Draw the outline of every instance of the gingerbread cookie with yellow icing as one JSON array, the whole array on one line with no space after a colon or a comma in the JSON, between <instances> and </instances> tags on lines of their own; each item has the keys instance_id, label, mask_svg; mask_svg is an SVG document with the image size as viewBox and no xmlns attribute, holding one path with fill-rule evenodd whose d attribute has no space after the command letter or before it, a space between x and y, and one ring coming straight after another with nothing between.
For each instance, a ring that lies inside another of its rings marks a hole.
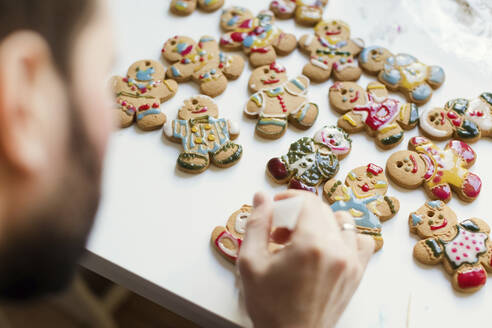
<instances>
[{"instance_id":1,"label":"gingerbread cookie with yellow icing","mask_svg":"<svg viewBox=\"0 0 492 328\"><path fill-rule=\"evenodd\" d=\"M137 126L143 130L152 130L160 128L166 121L166 117L161 110L161 104L173 97L176 93L178 89L177 83L172 80L165 80L165 69L159 62L152 60L141 60L132 64L128 70L126 77L122 77L116 76L112 78L110 83L111 89L116 98L119 125L123 128L131 125L136 121Z\"/></svg>"},{"instance_id":2,"label":"gingerbread cookie with yellow icing","mask_svg":"<svg viewBox=\"0 0 492 328\"><path fill-rule=\"evenodd\" d=\"M244 62L243 58L237 55L228 55L220 51L218 44L214 38L209 36L202 36L198 43L189 37L181 36L175 36L166 41L162 50L162 57L172 64L168 70L167 75L169 78L179 82L184 82L191 79L199 84L201 93L212 97L216 97L224 92L227 86L229 80L235 80L240 76L244 68Z\"/></svg>"},{"instance_id":3,"label":"gingerbread cookie with yellow icing","mask_svg":"<svg viewBox=\"0 0 492 328\"><path fill-rule=\"evenodd\" d=\"M360 78L362 71L357 64L356 57L364 47L364 42L360 39L350 39L350 27L345 22L338 20L331 21L320 21L314 28L314 35L310 34L302 36L299 42L299 46L302 51L310 56L310 62L304 66L303 73L305 75L315 82L322 82L326 81L333 75L335 79L343 81L355 81Z\"/></svg>"},{"instance_id":4,"label":"gingerbread cookie with yellow icing","mask_svg":"<svg viewBox=\"0 0 492 328\"><path fill-rule=\"evenodd\" d=\"M297 23L306 26L313 26L322 20L324 10L329 0L273 0L270 4L270 10L274 12L275 16L281 19L288 19L294 17Z\"/></svg>"},{"instance_id":5,"label":"gingerbread cookie with yellow icing","mask_svg":"<svg viewBox=\"0 0 492 328\"><path fill-rule=\"evenodd\" d=\"M277 55L287 55L294 51L297 45L296 35L285 33L275 25L275 18L273 12L266 10L260 12L256 17L247 9L240 7L233 7L223 11L221 18L221 26L227 33L222 36L220 42L221 47L227 50L238 50L242 49L249 58L251 65L255 67L265 65L269 65L276 61Z\"/></svg>"},{"instance_id":6,"label":"gingerbread cookie with yellow icing","mask_svg":"<svg viewBox=\"0 0 492 328\"><path fill-rule=\"evenodd\" d=\"M389 97L385 85L377 82L372 82L368 84L367 91L357 84L353 82L337 82L329 89L329 95L330 103L333 108L344 115L338 121L338 126L350 133L358 132L365 129L369 135L375 137L377 145L384 149L389 149L398 145L403 139L404 135L403 130L409 130L415 127L418 123L419 115L417 106L411 103L403 104L397 99Z\"/></svg>"},{"instance_id":7,"label":"gingerbread cookie with yellow icing","mask_svg":"<svg viewBox=\"0 0 492 328\"><path fill-rule=\"evenodd\" d=\"M410 102L422 105L428 102L431 98L433 90L438 88L444 83L445 75L443 68L435 65L429 66L419 61L413 56L406 54L393 54L385 48L377 46L371 46L363 49L359 56L359 63L362 68L370 74L377 75L380 82L385 84L391 90L398 90L402 92Z\"/></svg>"},{"instance_id":8,"label":"gingerbread cookie with yellow icing","mask_svg":"<svg viewBox=\"0 0 492 328\"><path fill-rule=\"evenodd\" d=\"M201 9L202 11L207 12L212 12L217 10L223 6L225 1L223 0L172 0L170 6L171 12L177 15L183 16L187 16L194 12L197 7Z\"/></svg>"},{"instance_id":9,"label":"gingerbread cookie with yellow icing","mask_svg":"<svg viewBox=\"0 0 492 328\"><path fill-rule=\"evenodd\" d=\"M458 222L456 214L441 200L427 202L416 211L410 214L409 219L410 232L418 235L421 240L414 246L413 255L419 262L429 265L443 264L445 271L452 276L452 285L457 291L468 293L476 292L484 286L487 280L487 272L492 273L492 244L490 240L490 228L486 222L477 218L473 218Z\"/></svg>"},{"instance_id":10,"label":"gingerbread cookie with yellow icing","mask_svg":"<svg viewBox=\"0 0 492 328\"><path fill-rule=\"evenodd\" d=\"M469 202L474 200L479 196L482 185L481 178L468 170L474 163L476 159L476 154L470 146L463 142L458 140L451 140L443 150L424 137L414 137L409 142L409 151L399 151L390 156L387 162L387 171L388 175L394 182L403 187L410 189L416 188L423 184L426 191L430 198L440 200L447 202L451 199L452 194L452 190L463 200Z\"/></svg>"},{"instance_id":11,"label":"gingerbread cookie with yellow icing","mask_svg":"<svg viewBox=\"0 0 492 328\"><path fill-rule=\"evenodd\" d=\"M383 245L383 239L381 233L381 221L386 221L392 218L399 211L399 202L396 198L387 196L388 184L382 168L374 164L359 167L351 171L347 176L344 184L339 180L332 179L325 184L323 190L324 195L331 205L333 211L347 211L353 216L357 229L359 233L369 235L374 238L376 245L375 251L380 249Z\"/></svg>"}]
</instances>

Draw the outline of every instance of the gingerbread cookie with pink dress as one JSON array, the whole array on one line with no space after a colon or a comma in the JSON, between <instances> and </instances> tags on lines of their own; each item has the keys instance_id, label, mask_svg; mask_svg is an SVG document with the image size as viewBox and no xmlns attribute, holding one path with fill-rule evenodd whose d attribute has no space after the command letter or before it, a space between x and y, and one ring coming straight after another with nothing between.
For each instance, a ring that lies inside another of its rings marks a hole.
<instances>
[{"instance_id":1,"label":"gingerbread cookie with pink dress","mask_svg":"<svg viewBox=\"0 0 492 328\"><path fill-rule=\"evenodd\" d=\"M270 4L270 10L274 12L275 16L281 19L288 19L294 17L297 23L306 26L313 26L322 20L324 10L329 0L273 0Z\"/></svg>"},{"instance_id":2,"label":"gingerbread cookie with pink dress","mask_svg":"<svg viewBox=\"0 0 492 328\"><path fill-rule=\"evenodd\" d=\"M412 233L417 234L421 240L415 245L413 253L415 259L424 264L431 265L442 263L446 272L452 276L451 283L457 291L468 293L476 292L484 286L487 280L487 272L492 273L492 244L490 240L490 228L486 222L476 217L459 222L455 213L442 201L437 200L428 202L409 215L409 226Z\"/></svg>"}]
</instances>

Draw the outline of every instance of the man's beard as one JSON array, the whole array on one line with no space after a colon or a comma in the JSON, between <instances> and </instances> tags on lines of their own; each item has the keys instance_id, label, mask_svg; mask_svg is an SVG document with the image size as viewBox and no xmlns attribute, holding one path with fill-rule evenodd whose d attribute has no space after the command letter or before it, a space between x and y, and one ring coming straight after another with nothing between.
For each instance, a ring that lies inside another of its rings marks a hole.
<instances>
[{"instance_id":1,"label":"man's beard","mask_svg":"<svg viewBox=\"0 0 492 328\"><path fill-rule=\"evenodd\" d=\"M43 204L28 214L24 214L17 219L30 223L28 227L11 224L5 226L0 243L0 299L11 300L25 300L62 290L71 280L77 263L84 251L88 235L92 226L99 202L101 166L97 159L96 153L88 137L78 113L79 108L72 106L71 111L71 136L68 153L67 166L64 173L60 175L57 190L43 200ZM6 218L6 221L15 222L16 217Z\"/></svg>"}]
</instances>

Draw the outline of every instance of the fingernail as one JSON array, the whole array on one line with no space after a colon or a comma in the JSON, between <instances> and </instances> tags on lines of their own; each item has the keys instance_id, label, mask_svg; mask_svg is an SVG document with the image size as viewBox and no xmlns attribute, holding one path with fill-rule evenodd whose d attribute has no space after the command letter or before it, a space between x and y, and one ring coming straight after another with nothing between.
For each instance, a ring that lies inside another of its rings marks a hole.
<instances>
[{"instance_id":1,"label":"fingernail","mask_svg":"<svg viewBox=\"0 0 492 328\"><path fill-rule=\"evenodd\" d=\"M256 208L260 206L265 202L265 198L263 193L261 192L259 192L255 194L253 200L253 207Z\"/></svg>"}]
</instances>

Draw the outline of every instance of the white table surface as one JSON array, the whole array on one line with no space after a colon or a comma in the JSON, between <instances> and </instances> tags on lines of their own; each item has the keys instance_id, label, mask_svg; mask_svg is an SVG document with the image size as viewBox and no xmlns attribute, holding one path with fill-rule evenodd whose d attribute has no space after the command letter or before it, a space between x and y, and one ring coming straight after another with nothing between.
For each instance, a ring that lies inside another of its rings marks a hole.
<instances>
[{"instance_id":1,"label":"white table surface","mask_svg":"<svg viewBox=\"0 0 492 328\"><path fill-rule=\"evenodd\" d=\"M105 170L103 200L88 247L88 256L82 263L89 268L205 326L212 327L247 325L248 321L240 302L232 265L216 254L210 242L210 234L215 226L224 224L230 214L245 203L250 203L254 191L263 190L272 195L286 187L273 184L265 174L265 165L269 158L286 153L290 143L303 136L312 136L316 130L326 124L335 124L339 116L329 108L327 94L331 82L310 86L310 98L319 104L320 114L315 126L304 133L291 127L279 141L265 141L253 135L256 121L243 117L242 109L248 97L247 82L252 68L247 65L240 79L230 83L226 92L217 98L221 115L240 122L241 134L237 141L244 146L244 156L237 166L224 170L213 168L197 176L184 174L176 170L175 163L181 149L179 144L174 144L162 138L161 131L143 132L134 127L115 132L111 142ZM454 327L489 322L489 308L492 303L492 282L473 295L466 296L453 291L449 279L440 266L422 266L413 260L412 249L417 240L408 233L407 216L427 200L423 190L407 191L392 184L388 192L401 200L401 210L395 218L383 224L384 248L372 258L360 287L339 323L339 327L423 327L435 323L443 327ZM399 1L331 0L324 17L342 19L351 24L353 37L362 37L367 45L376 44L386 46L394 52L409 52L427 64L441 64L445 69L448 78L442 88L436 92L428 106L441 106L449 99L457 97L474 97L492 87L489 43L472 43L477 47L469 50L476 57L488 51L488 68L452 53L453 47L427 32L464 28L458 23L442 26L426 8L418 21L422 8L436 7L438 0ZM136 60L147 58L159 59L162 45L169 37L178 34L199 38L203 33L220 37L219 21L220 11L210 14L197 11L187 18L172 16L168 11L169 0L111 0L111 6L116 30L117 58L113 73L124 75L129 65ZM481 176L484 184L481 196L472 204L465 204L455 198L450 203L461 219L476 216L492 223L487 204L492 196L491 145L491 139L480 141L473 146L479 155L473 171ZM342 163L338 178L343 179L351 168L373 162L383 167L391 151L379 151L372 140L363 133L353 136L353 151ZM168 119L174 119L181 102L199 91L194 83L183 83L175 97L163 106ZM307 60L298 50L278 61L287 67L290 77L300 73ZM305 33L312 33L312 29L296 26L293 20L278 22L284 30L300 36ZM254 12L264 9L269 2L262 0L249 0L246 5ZM405 140L396 150L405 149L409 138L419 133L417 128L405 135ZM239 0L226 0L226 6L244 4ZM372 77L364 76L359 82L365 86ZM433 29L425 28L421 20L428 22ZM395 32L398 24L402 33Z\"/></svg>"}]
</instances>

